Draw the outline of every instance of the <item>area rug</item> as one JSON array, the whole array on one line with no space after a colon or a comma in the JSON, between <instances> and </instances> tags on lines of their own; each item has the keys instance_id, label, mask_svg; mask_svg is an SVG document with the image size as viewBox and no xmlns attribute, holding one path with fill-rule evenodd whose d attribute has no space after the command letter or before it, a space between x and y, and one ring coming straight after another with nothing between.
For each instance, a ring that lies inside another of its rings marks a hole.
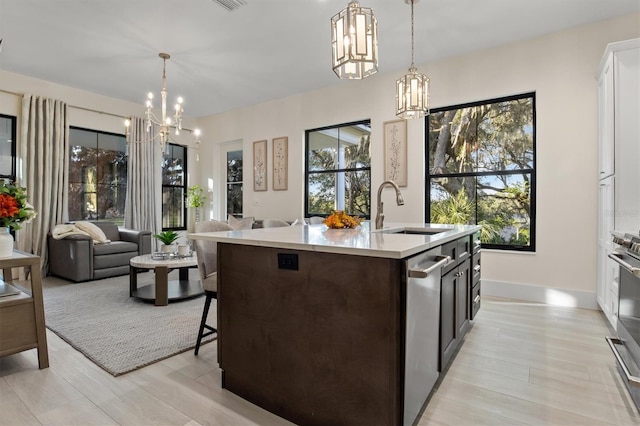
<instances>
[{"instance_id":1,"label":"area rug","mask_svg":"<svg viewBox=\"0 0 640 426\"><path fill-rule=\"evenodd\" d=\"M43 280L45 321L48 328L110 374L117 376L156 362L195 347L198 329L204 305L204 296L171 303L167 306L157 307L150 303L129 297L129 276L124 276L82 283L72 283L65 280L49 277ZM153 272L147 272L139 275L138 286L154 282ZM214 301L209 312L208 323L215 324L216 308ZM206 337L203 342L215 339L215 335Z\"/></svg>"}]
</instances>

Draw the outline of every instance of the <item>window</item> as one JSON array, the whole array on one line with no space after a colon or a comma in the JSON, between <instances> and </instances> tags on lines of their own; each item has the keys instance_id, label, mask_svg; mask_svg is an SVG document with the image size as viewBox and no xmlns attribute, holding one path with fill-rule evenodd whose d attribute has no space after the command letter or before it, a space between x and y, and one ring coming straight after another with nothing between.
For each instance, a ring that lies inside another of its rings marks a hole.
<instances>
[{"instance_id":1,"label":"window","mask_svg":"<svg viewBox=\"0 0 640 426\"><path fill-rule=\"evenodd\" d=\"M187 165L187 150L185 146L169 143L168 142L163 157L162 188L162 230L182 230L186 229L186 207L185 198L187 189L186 185Z\"/></svg>"},{"instance_id":2,"label":"window","mask_svg":"<svg viewBox=\"0 0 640 426\"><path fill-rule=\"evenodd\" d=\"M306 183L305 216L327 216L334 210L344 210L347 214L360 216L366 219L370 219L370 154L369 150L371 129L370 120L363 121L315 129L306 131Z\"/></svg>"},{"instance_id":3,"label":"window","mask_svg":"<svg viewBox=\"0 0 640 426\"><path fill-rule=\"evenodd\" d=\"M15 145L16 137L16 117L4 115L0 115L0 179L5 179L15 182L16 176L16 161L15 163L16 151Z\"/></svg>"},{"instance_id":4,"label":"window","mask_svg":"<svg viewBox=\"0 0 640 426\"><path fill-rule=\"evenodd\" d=\"M70 147L69 186L69 220L104 220L111 221L120 225L124 224L124 214L127 186L127 170L126 141L125 136L86 129L71 127L69 131Z\"/></svg>"},{"instance_id":5,"label":"window","mask_svg":"<svg viewBox=\"0 0 640 426\"><path fill-rule=\"evenodd\" d=\"M526 94L463 105L434 109L427 119L427 150L428 171L426 179L427 221L434 223L461 223L482 225L481 238L484 247L515 250L535 251L535 184L536 180L535 151L535 93Z\"/></svg>"},{"instance_id":6,"label":"window","mask_svg":"<svg viewBox=\"0 0 640 426\"><path fill-rule=\"evenodd\" d=\"M226 197L227 213L236 216L242 216L243 210L243 150L236 150L234 151L227 151L226 168Z\"/></svg>"}]
</instances>

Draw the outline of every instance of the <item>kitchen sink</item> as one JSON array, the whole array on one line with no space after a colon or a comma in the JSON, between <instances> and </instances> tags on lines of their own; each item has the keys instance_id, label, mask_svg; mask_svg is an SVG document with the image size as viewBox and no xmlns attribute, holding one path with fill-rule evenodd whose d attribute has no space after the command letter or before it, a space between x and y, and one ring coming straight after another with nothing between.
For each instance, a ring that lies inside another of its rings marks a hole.
<instances>
[{"instance_id":1,"label":"kitchen sink","mask_svg":"<svg viewBox=\"0 0 640 426\"><path fill-rule=\"evenodd\" d=\"M423 227L425 228L415 227L407 227L403 228L375 230L378 232L389 234L403 234L426 235L433 235L449 231L455 228L431 228Z\"/></svg>"}]
</instances>

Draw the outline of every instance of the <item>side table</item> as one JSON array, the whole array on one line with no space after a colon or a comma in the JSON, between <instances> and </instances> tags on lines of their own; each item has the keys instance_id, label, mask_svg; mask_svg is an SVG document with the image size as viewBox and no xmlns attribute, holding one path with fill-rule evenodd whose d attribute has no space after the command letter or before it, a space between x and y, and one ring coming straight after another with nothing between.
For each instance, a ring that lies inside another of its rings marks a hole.
<instances>
[{"instance_id":1,"label":"side table","mask_svg":"<svg viewBox=\"0 0 640 426\"><path fill-rule=\"evenodd\" d=\"M35 348L37 348L39 368L41 369L49 367L48 353L45 325L40 264L40 257L35 255L14 250L12 256L7 258L0 258L0 267L3 271L3 282L17 287L13 282L12 268L26 267L30 268L31 291L20 289L20 294L0 297L0 356L4 356Z\"/></svg>"}]
</instances>

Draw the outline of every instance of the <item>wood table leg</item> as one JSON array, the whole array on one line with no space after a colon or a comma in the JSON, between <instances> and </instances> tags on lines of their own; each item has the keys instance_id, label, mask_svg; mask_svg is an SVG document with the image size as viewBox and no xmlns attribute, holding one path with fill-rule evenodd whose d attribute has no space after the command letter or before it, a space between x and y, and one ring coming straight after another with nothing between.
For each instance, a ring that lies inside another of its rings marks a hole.
<instances>
[{"instance_id":1,"label":"wood table leg","mask_svg":"<svg viewBox=\"0 0 640 426\"><path fill-rule=\"evenodd\" d=\"M12 272L12 268L4 268L3 271L3 279L5 282L6 283L12 283L13 281Z\"/></svg>"},{"instance_id":2,"label":"wood table leg","mask_svg":"<svg viewBox=\"0 0 640 426\"><path fill-rule=\"evenodd\" d=\"M41 369L49 367L48 350L46 335L43 300L40 264L39 263L30 266L32 296L34 301L34 311L35 317L36 333L38 344L37 350L39 367Z\"/></svg>"},{"instance_id":3,"label":"wood table leg","mask_svg":"<svg viewBox=\"0 0 640 426\"><path fill-rule=\"evenodd\" d=\"M189 268L179 268L179 280L182 281L188 281L189 279Z\"/></svg>"},{"instance_id":4,"label":"wood table leg","mask_svg":"<svg viewBox=\"0 0 640 426\"><path fill-rule=\"evenodd\" d=\"M129 275L130 279L130 297L133 297L133 293L137 290L137 280L138 268L135 267L130 265L130 271Z\"/></svg>"},{"instance_id":5,"label":"wood table leg","mask_svg":"<svg viewBox=\"0 0 640 426\"><path fill-rule=\"evenodd\" d=\"M168 267L164 266L156 266L154 270L155 270L155 306L164 306L168 305Z\"/></svg>"}]
</instances>

